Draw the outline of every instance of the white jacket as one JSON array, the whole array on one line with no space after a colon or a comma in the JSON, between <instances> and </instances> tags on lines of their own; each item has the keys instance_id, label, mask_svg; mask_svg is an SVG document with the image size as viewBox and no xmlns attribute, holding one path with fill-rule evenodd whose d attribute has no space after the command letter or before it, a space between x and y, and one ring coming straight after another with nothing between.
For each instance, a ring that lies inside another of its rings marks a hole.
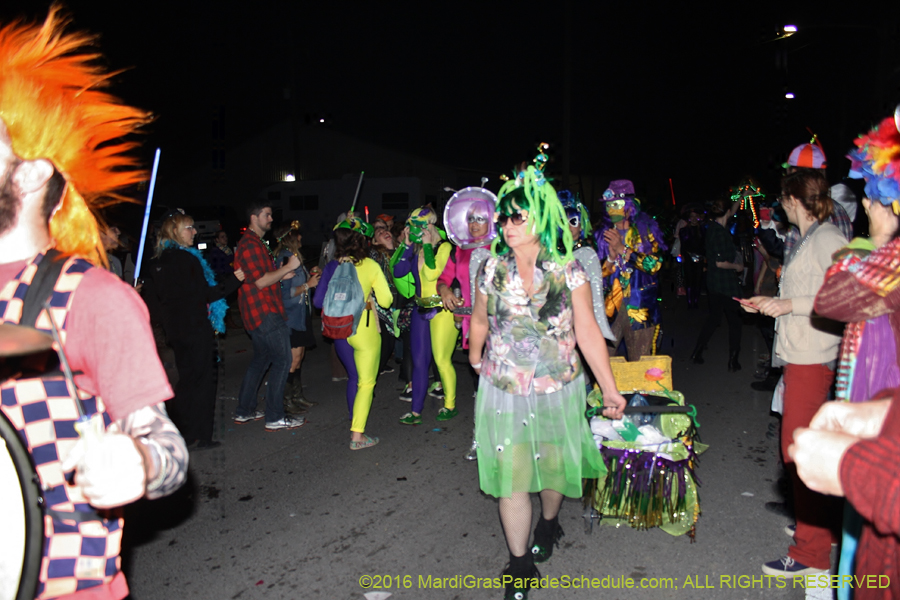
<instances>
[{"instance_id":1,"label":"white jacket","mask_svg":"<svg viewBox=\"0 0 900 600\"><path fill-rule=\"evenodd\" d=\"M825 364L835 360L838 355L843 325L813 314L813 306L815 297L824 280L825 273L832 264L832 254L847 244L847 240L837 227L826 221L818 227L795 253L792 259L782 270L779 298L792 300L792 312L776 318L776 337L774 346L775 362L803 365Z\"/></svg>"}]
</instances>

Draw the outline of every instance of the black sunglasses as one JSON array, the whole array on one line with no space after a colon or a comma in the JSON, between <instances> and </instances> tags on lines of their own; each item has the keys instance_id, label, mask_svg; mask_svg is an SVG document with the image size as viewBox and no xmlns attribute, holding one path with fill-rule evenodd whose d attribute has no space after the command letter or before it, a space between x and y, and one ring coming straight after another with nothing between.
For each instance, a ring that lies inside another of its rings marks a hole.
<instances>
[{"instance_id":1,"label":"black sunglasses","mask_svg":"<svg viewBox=\"0 0 900 600\"><path fill-rule=\"evenodd\" d=\"M524 223L527 219L527 215L524 215L518 211L511 215L502 214L498 216L497 222L502 226L506 225L507 221L511 221L514 226L518 226Z\"/></svg>"}]
</instances>

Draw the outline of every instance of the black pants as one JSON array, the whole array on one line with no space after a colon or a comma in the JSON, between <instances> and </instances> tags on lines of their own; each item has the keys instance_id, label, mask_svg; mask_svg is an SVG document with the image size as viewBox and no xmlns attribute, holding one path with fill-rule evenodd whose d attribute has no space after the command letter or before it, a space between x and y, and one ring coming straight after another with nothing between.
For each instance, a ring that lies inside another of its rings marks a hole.
<instances>
[{"instance_id":1,"label":"black pants","mask_svg":"<svg viewBox=\"0 0 900 600\"><path fill-rule=\"evenodd\" d=\"M381 322L381 354L379 368L379 374L386 370L388 361L393 354L394 348L395 348L396 338L387 331L388 326Z\"/></svg>"},{"instance_id":2,"label":"black pants","mask_svg":"<svg viewBox=\"0 0 900 600\"><path fill-rule=\"evenodd\" d=\"M699 305L700 294L703 280L703 264L700 262L694 262L688 254L687 261L683 263L684 271L684 280L686 291L688 307L695 308Z\"/></svg>"},{"instance_id":3,"label":"black pants","mask_svg":"<svg viewBox=\"0 0 900 600\"><path fill-rule=\"evenodd\" d=\"M729 355L737 354L740 350L742 328L741 311L740 304L727 295L709 292L708 296L709 306L709 313L696 344L696 348L702 349L706 347L713 334L721 322L722 315L724 314L728 324L729 344Z\"/></svg>"},{"instance_id":4,"label":"black pants","mask_svg":"<svg viewBox=\"0 0 900 600\"><path fill-rule=\"evenodd\" d=\"M178 371L178 382L174 388L174 397L166 402L167 411L187 443L197 440L204 442L212 442L216 396L217 374L215 343L215 338L211 329L168 342L174 352L176 367Z\"/></svg>"}]
</instances>

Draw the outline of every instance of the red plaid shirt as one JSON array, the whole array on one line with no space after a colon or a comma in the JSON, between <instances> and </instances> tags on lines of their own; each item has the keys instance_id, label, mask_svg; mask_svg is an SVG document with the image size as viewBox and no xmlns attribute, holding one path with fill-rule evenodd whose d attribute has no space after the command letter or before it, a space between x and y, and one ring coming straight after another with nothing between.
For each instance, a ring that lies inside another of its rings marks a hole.
<instances>
[{"instance_id":1,"label":"red plaid shirt","mask_svg":"<svg viewBox=\"0 0 900 600\"><path fill-rule=\"evenodd\" d=\"M242 269L245 275L245 279L238 291L238 297L240 312L245 328L250 329L256 329L260 327L264 316L270 314L278 314L285 320L287 319L281 297L280 286L276 283L259 290L254 282L267 273L276 270L274 262L268 251L267 247L257 234L248 228L239 242L235 254L234 263L235 269Z\"/></svg>"},{"instance_id":2,"label":"red plaid shirt","mask_svg":"<svg viewBox=\"0 0 900 600\"><path fill-rule=\"evenodd\" d=\"M879 589L877 576L872 587L865 586L854 590L854 598L860 600L897 598L897 592L900 587L900 473L898 458L900 454L900 388L879 393L878 397L892 397L892 404L886 417L880 434L877 438L858 442L848 449L840 464L840 477L847 499L865 520L857 548L855 574L862 582L865 575L888 575L891 586ZM887 582L882 577L881 586Z\"/></svg>"}]
</instances>

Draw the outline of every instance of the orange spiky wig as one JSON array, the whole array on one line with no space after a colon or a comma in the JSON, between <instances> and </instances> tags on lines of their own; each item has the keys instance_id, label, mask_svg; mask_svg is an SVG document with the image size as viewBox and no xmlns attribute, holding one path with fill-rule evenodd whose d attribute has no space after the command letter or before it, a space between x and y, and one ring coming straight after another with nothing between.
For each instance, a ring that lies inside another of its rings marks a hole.
<instances>
[{"instance_id":1,"label":"orange spiky wig","mask_svg":"<svg viewBox=\"0 0 900 600\"><path fill-rule=\"evenodd\" d=\"M23 160L47 159L67 181L60 205L49 221L50 233L57 249L66 254L80 254L95 264L106 264L106 256L100 239L96 210L129 199L119 194L123 188L146 179L146 173L138 168L136 159L125 154L138 144L122 140L152 119L149 113L124 105L116 98L99 90L107 86L112 74L97 64L100 54L91 47L96 37L85 33L64 33L70 19L60 14L60 7L54 4L43 24L30 24L19 21L0 27L0 117L8 129L13 152Z\"/></svg>"}]
</instances>

